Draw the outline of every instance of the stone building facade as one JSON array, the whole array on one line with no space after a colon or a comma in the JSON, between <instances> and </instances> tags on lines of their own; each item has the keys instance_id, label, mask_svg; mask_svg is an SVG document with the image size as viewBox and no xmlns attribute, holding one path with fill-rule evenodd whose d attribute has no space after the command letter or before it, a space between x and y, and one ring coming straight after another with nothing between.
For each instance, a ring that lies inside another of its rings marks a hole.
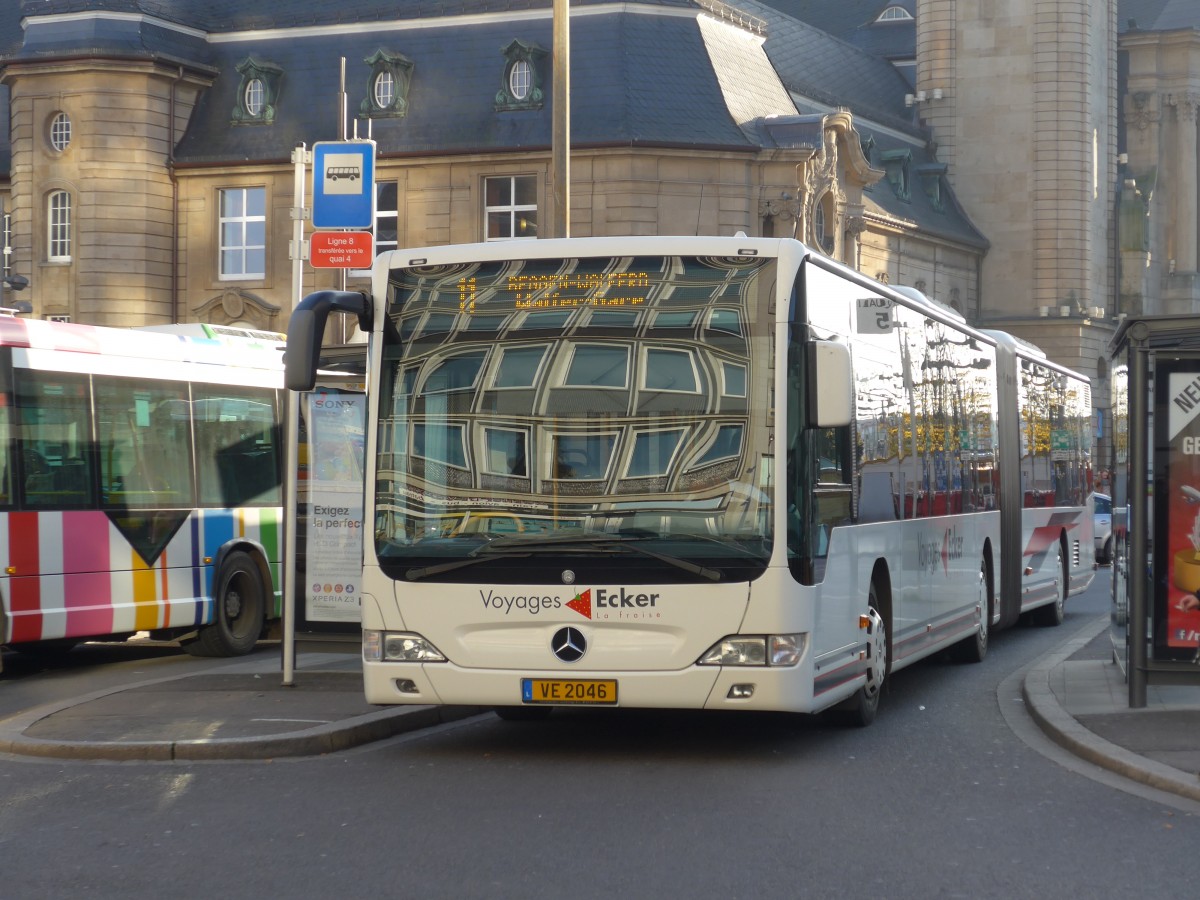
<instances>
[{"instance_id":1,"label":"stone building facade","mask_svg":"<svg viewBox=\"0 0 1200 900\"><path fill-rule=\"evenodd\" d=\"M1183 315L1200 313L1200 91L1200 8L1186 16L1181 9L1177 18L1133 19L1120 38L1127 64L1124 68L1125 89L1120 99L1125 153L1120 159L1119 311L1131 314L1141 313Z\"/></svg>"},{"instance_id":2,"label":"stone building facade","mask_svg":"<svg viewBox=\"0 0 1200 900\"><path fill-rule=\"evenodd\" d=\"M113 326L202 321L282 330L298 296L340 283L340 273L304 266L301 285L292 284L293 148L338 138L338 63L344 58L351 131L376 141L380 249L539 235L550 221L550 0L516 20L494 4L463 0L435 15L364 1L339 10L308 0L288 4L125 0L24 0L0 22L0 99L11 127L0 145L0 195L8 223L6 273L29 279L25 291L5 293L32 306L32 315ZM885 59L857 50L848 60L836 40L761 3L735 8L707 0L663 0L635 9L583 2L571 14L590 37L572 52L571 235L695 233L793 235L886 281L922 285L973 315L978 307L978 271L987 243L962 213L929 146L927 130L901 113L907 82ZM842 55L845 77L871 88L858 96L811 88L813 56ZM513 74L519 67L529 92L515 97ZM627 63L615 67L609 49L619 42ZM365 284L364 273L351 271L349 284Z\"/></svg>"},{"instance_id":3,"label":"stone building facade","mask_svg":"<svg viewBox=\"0 0 1200 900\"><path fill-rule=\"evenodd\" d=\"M670 0L620 7L584 0L572 6L573 26L590 39L572 44L572 234L733 233L795 235L877 279L914 286L960 309L973 323L1013 331L1096 379L1096 398L1106 396L1104 347L1121 313L1193 311L1198 298L1197 104L1200 93L1200 10L1174 0L994 0L983 4L942 0L739 0ZM18 0L0 12L0 193L5 225L4 276L24 291L5 290L4 303L25 302L36 316L112 325L205 321L282 329L298 295L339 283L338 273L304 266L300 288L292 283L293 148L338 138L338 61L345 59L347 106L361 134L377 141L381 248L534 236L549 222L551 2L524 4L518 19L502 4L457 0L434 11L420 4L247 0ZM513 96L513 72L527 79L528 94ZM491 234L488 223L507 217L511 233Z\"/></svg>"}]
</instances>

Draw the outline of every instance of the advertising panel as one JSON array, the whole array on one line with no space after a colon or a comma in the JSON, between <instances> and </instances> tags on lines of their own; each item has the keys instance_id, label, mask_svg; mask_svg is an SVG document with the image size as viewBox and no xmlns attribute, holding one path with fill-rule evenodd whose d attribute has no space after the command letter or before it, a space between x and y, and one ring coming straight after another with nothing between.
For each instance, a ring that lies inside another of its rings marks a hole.
<instances>
[{"instance_id":1,"label":"advertising panel","mask_svg":"<svg viewBox=\"0 0 1200 900\"><path fill-rule=\"evenodd\" d=\"M362 569L363 511L363 470L365 397L358 393L319 390L307 395L308 449L307 489L308 495L304 577L307 581L305 619L309 622L357 622L361 619L359 594Z\"/></svg>"},{"instance_id":2,"label":"advertising panel","mask_svg":"<svg viewBox=\"0 0 1200 900\"><path fill-rule=\"evenodd\" d=\"M1156 579L1152 615L1154 659L1200 661L1200 359L1159 360L1156 372L1156 409L1154 467L1154 549Z\"/></svg>"}]
</instances>

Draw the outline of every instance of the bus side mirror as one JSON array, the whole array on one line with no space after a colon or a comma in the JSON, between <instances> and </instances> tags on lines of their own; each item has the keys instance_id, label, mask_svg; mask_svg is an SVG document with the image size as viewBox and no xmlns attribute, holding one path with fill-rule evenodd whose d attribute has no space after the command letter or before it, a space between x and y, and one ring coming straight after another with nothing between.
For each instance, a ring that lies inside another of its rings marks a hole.
<instances>
[{"instance_id":1,"label":"bus side mirror","mask_svg":"<svg viewBox=\"0 0 1200 900\"><path fill-rule=\"evenodd\" d=\"M292 391L311 391L315 385L322 341L328 316L332 311L357 315L361 331L371 331L372 300L367 293L326 290L307 295L297 306L289 320L285 357L285 386Z\"/></svg>"},{"instance_id":2,"label":"bus side mirror","mask_svg":"<svg viewBox=\"0 0 1200 900\"><path fill-rule=\"evenodd\" d=\"M849 348L843 344L825 341L814 341L809 344L807 390L808 426L815 428L829 428L848 426L853 419L854 399L854 385Z\"/></svg>"}]
</instances>

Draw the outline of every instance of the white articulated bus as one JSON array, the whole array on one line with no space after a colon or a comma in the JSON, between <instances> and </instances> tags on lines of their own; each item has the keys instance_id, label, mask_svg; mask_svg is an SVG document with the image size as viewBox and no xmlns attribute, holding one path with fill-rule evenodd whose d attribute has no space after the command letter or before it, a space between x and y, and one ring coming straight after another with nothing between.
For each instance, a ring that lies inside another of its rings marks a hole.
<instances>
[{"instance_id":1,"label":"white articulated bus","mask_svg":"<svg viewBox=\"0 0 1200 900\"><path fill-rule=\"evenodd\" d=\"M1087 382L1010 337L973 330L950 308L880 285L790 240L737 237L587 238L393 251L377 259L372 295L327 291L306 298L291 319L287 350L288 387L309 389L328 312L354 312L369 332L366 517L376 528L365 549L362 608L365 693L372 704L490 704L505 718L532 718L564 704L815 712L837 706L860 725L872 721L888 673L949 647L970 661L984 658L989 631L1039 607L1060 621L1064 596L1090 578L1090 408ZM1039 521L1023 525L1026 497Z\"/></svg>"}]
</instances>

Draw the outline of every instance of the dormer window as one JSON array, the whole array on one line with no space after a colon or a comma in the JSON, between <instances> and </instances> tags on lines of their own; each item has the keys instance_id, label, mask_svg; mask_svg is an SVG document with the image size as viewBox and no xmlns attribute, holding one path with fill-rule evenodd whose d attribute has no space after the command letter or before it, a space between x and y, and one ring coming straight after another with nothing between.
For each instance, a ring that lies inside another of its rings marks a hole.
<instances>
[{"instance_id":1,"label":"dormer window","mask_svg":"<svg viewBox=\"0 0 1200 900\"><path fill-rule=\"evenodd\" d=\"M880 156L885 169L888 182L899 199L907 202L910 198L910 185L909 174L911 162L911 151L906 149L885 151Z\"/></svg>"},{"instance_id":2,"label":"dormer window","mask_svg":"<svg viewBox=\"0 0 1200 900\"><path fill-rule=\"evenodd\" d=\"M909 21L914 19L912 14L902 7L897 5L893 5L884 9L876 19L876 23L888 22Z\"/></svg>"},{"instance_id":3,"label":"dormer window","mask_svg":"<svg viewBox=\"0 0 1200 900\"><path fill-rule=\"evenodd\" d=\"M515 40L502 50L506 61L502 88L495 96L495 107L497 111L506 110L539 109L543 106L544 98L542 72L543 62L548 55L546 51L535 45Z\"/></svg>"},{"instance_id":4,"label":"dormer window","mask_svg":"<svg viewBox=\"0 0 1200 900\"><path fill-rule=\"evenodd\" d=\"M402 117L407 114L409 92L414 63L403 55L380 50L364 60L371 70L366 98L360 104L360 113L371 118Z\"/></svg>"},{"instance_id":5,"label":"dormer window","mask_svg":"<svg viewBox=\"0 0 1200 900\"><path fill-rule=\"evenodd\" d=\"M239 101L232 113L233 124L270 124L274 121L282 73L282 69L274 64L258 61L252 57L248 57L235 68L242 77L238 93Z\"/></svg>"},{"instance_id":6,"label":"dormer window","mask_svg":"<svg viewBox=\"0 0 1200 900\"><path fill-rule=\"evenodd\" d=\"M943 212L945 208L945 198L943 192L943 177L947 170L947 165L943 163L930 163L917 166L917 173L923 189L935 211Z\"/></svg>"}]
</instances>

